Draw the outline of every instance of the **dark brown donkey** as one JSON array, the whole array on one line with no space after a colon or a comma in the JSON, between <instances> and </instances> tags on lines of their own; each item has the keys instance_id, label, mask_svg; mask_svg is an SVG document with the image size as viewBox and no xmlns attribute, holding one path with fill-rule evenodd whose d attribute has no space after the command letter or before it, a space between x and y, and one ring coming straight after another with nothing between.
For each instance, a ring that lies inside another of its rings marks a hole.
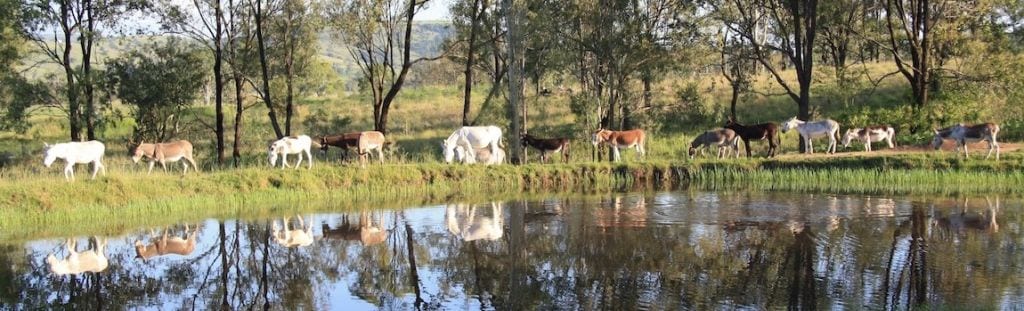
<instances>
[{"instance_id":1,"label":"dark brown donkey","mask_svg":"<svg viewBox=\"0 0 1024 311\"><path fill-rule=\"evenodd\" d=\"M349 149L358 147L359 139L362 133L363 132L349 132L351 133L346 133L321 137L319 140L321 151L325 155L331 145L342 149L345 158L347 158Z\"/></svg>"},{"instance_id":2,"label":"dark brown donkey","mask_svg":"<svg viewBox=\"0 0 1024 311\"><path fill-rule=\"evenodd\" d=\"M749 140L768 140L769 148L767 156L770 158L776 156L776 150L780 142L780 138L778 132L778 125L774 123L765 123L748 126L740 124L730 117L724 127L735 131L743 140L748 158L752 156L749 144Z\"/></svg>"},{"instance_id":3,"label":"dark brown donkey","mask_svg":"<svg viewBox=\"0 0 1024 311\"><path fill-rule=\"evenodd\" d=\"M541 151L541 162L546 163L548 158L548 154L552 153L561 152L565 162L568 163L570 155L569 152L570 140L567 138L553 138L547 139L534 137L528 134L523 134L521 137L523 147L530 146Z\"/></svg>"}]
</instances>

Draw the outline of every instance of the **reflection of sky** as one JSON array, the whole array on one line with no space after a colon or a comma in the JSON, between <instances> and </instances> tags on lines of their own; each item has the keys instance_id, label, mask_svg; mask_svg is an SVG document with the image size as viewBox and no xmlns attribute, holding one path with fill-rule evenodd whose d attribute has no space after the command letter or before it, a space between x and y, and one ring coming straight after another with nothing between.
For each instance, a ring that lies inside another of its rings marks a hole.
<instances>
[{"instance_id":1,"label":"reflection of sky","mask_svg":"<svg viewBox=\"0 0 1024 311\"><path fill-rule=\"evenodd\" d=\"M610 195L600 200L563 201L551 199L529 204L527 211L531 213L545 212L544 216L528 220L525 231L528 239L545 239L552 251L560 254L574 251L581 230L593 230L598 209L606 215L616 207L611 203L618 197L622 214L645 210L645 220L601 233L599 244L629 236L645 231L665 233L665 238L680 241L670 246L693 251L700 257L725 252L745 263L756 254L750 243L787 249L794 236L787 224L795 221L807 224L813 240L814 276L825 294L823 306L860 308L873 306L891 290L883 283L886 267L891 271L888 278L896 280L906 271L911 252L909 235L904 231L895 241L891 230L909 218L912 208L910 200L860 196L799 196L772 194L679 192L648 195ZM388 231L388 242L376 246L387 252L406 253L404 241L406 221L413 228L416 246L427 251L425 258L416 257L421 290L426 300L440 303L443 309L481 309L480 301L466 284L447 279L452 272L443 269L469 269L470 264L455 261L466 246L448 232L445 222L446 204L392 211L371 211L374 224ZM217 252L218 221L207 220L201 224L195 252L188 256L171 255L153 258L146 262L136 259L133 244L138 239L150 240L149 229L141 229L121 236L109 237L106 251L112 268L158 278L168 278L169 266L196 259L205 251ZM366 310L379 308L349 291L360 282L358 274L338 266L340 278L311 277L316 305L333 309ZM570 296L549 297L567 305L587 306L585 299L575 300L577 294L588 296L601 293L595 286L577 293L556 287L589 277L577 274L576 266L563 266L557 259L536 257L527 249L527 255L540 279L561 279L570 281L545 283L545 292L560 292ZM365 248L357 241L330 241L335 247L323 247L321 222L336 228L341 222L341 214L323 213L303 216L317 238L313 245L296 251L309 255L343 253L347 263L359 259ZM658 303L660 299L677 294L658 285L673 280L659 271L636 270L638 303ZM161 293L150 301L138 301L131 308L173 308L188 301L199 290L189 288L178 294ZM64 259L63 240L28 241L24 247L39 267L46 267L44 257L55 250ZM1024 288L1018 281L1008 281L1014 285L1003 291L991 305L1011 306L1021 301ZM474 241L481 251L500 258L507 253L510 235L506 234L500 241ZM415 296L410 292L401 292L398 297L383 297L383 307L411 308ZM945 241L930 231L932 247L945 243L953 244L960 234L972 234L971 239L996 239L975 231L957 234ZM1021 243L1019 230L1003 230L1002 247L1012 248ZM1003 204L1002 219L1011 219L1020 213L1020 201ZM725 295L717 304L733 308L755 307ZM960 207L936 204L928 217L935 218ZM192 264L199 270L216 264L217 256L208 256ZM502 215L506 227L514 204L506 203ZM478 216L491 216L489 203L480 203ZM85 250L88 244L84 236L78 238L78 250ZM237 221L225 221L226 230L232 233ZM977 263L983 265L1000 264L1005 258ZM723 223L737 224L729 232L723 231ZM359 213L350 213L349 221L358 222ZM1020 280L1021 276L1011 273L1004 278ZM928 230L939 230L930 218ZM882 245L884 250L870 249L870 245ZM399 282L408 283L408 275L403 275ZM268 224L269 219L247 223ZM935 270L962 268L937 266ZM997 267L1006 271L1017 271L1012 267ZM249 248L244 238L239 248ZM853 227L877 229L853 231ZM685 261L681 258L651 259ZM390 264L407 264L403 259ZM859 261L864 257L872 258L870 262ZM769 239L783 241L771 245ZM1008 256L995 251L992 256ZM646 209L637 208L646 201ZM1024 260L1016 254L1016 263ZM972 206L972 212L983 206ZM979 288L979 292L995 289ZM508 293L493 293L499 297Z\"/></svg>"}]
</instances>

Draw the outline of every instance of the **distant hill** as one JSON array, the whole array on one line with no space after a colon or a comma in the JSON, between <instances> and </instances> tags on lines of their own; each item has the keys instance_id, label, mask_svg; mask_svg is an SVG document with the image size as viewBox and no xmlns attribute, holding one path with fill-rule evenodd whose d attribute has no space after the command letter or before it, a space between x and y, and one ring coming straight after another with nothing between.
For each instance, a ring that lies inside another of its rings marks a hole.
<instances>
[{"instance_id":1,"label":"distant hill","mask_svg":"<svg viewBox=\"0 0 1024 311\"><path fill-rule=\"evenodd\" d=\"M427 57L436 56L441 53L441 45L445 39L453 35L453 31L448 22L442 21L427 21L414 23L412 50L412 57ZM320 57L328 61L343 80L350 80L358 76L359 72L345 44L339 42L335 36L335 32L331 30L326 30L319 35ZM109 37L99 41L94 51L97 62L101 67L105 59L116 57L129 50L143 46L148 43L164 38L169 35L139 35L137 36ZM27 56L24 62L25 66L36 66L25 73L31 78L41 78L49 74L60 73L59 66L46 62L46 57L37 53ZM74 46L73 54L80 55L77 42ZM30 51L35 52L35 48L33 44ZM72 57L76 59L81 59L77 56Z\"/></svg>"},{"instance_id":2,"label":"distant hill","mask_svg":"<svg viewBox=\"0 0 1024 311\"><path fill-rule=\"evenodd\" d=\"M414 22L412 49L411 55L414 59L420 57L433 57L441 54L441 44L454 33L448 22L438 21ZM335 71L345 80L357 77L359 73L355 63L351 56L347 46L336 38L336 32L327 30L319 35L320 56L331 64Z\"/></svg>"}]
</instances>

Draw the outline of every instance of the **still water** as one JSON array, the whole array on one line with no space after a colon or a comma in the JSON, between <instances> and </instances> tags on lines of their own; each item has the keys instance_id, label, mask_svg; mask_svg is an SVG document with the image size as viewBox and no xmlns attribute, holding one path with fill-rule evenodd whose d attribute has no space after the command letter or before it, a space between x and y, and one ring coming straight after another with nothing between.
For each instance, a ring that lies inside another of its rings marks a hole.
<instances>
[{"instance_id":1,"label":"still water","mask_svg":"<svg viewBox=\"0 0 1024 311\"><path fill-rule=\"evenodd\" d=\"M1004 197L926 198L749 192L686 192L608 194L581 198L554 197L537 201L470 202L392 210L294 215L272 219L219 220L128 230L124 235L37 240L14 245L0 243L0 308L149 309L457 309L773 309L789 307L829 309L906 309L921 305L976 309L1014 309L1024 307L1024 236L1021 231L1023 201Z\"/></svg>"}]
</instances>

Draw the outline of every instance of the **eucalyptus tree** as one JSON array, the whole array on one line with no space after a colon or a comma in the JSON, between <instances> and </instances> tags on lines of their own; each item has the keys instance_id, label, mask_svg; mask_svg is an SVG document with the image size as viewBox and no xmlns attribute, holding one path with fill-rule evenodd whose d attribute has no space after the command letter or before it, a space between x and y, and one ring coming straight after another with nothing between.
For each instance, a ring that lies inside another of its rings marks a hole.
<instances>
[{"instance_id":1,"label":"eucalyptus tree","mask_svg":"<svg viewBox=\"0 0 1024 311\"><path fill-rule=\"evenodd\" d=\"M347 45L350 54L356 63L371 95L375 130L387 134L389 110L402 87L409 71L415 63L430 59L426 58L411 59L411 45L414 19L417 13L429 1L421 0L334 0L328 4L330 23L336 31L335 36Z\"/></svg>"}]
</instances>

